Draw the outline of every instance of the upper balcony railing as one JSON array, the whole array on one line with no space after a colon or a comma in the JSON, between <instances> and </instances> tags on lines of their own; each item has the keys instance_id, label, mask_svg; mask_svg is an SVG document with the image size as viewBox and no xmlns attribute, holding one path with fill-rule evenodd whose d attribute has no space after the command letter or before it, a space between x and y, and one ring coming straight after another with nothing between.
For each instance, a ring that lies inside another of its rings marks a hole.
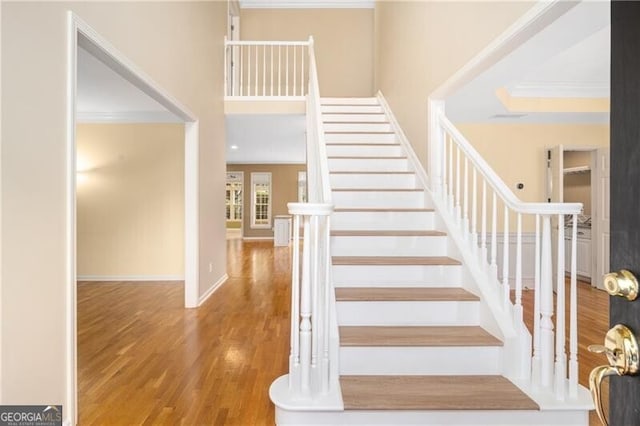
<instances>
[{"instance_id":1,"label":"upper balcony railing","mask_svg":"<svg viewBox=\"0 0 640 426\"><path fill-rule=\"evenodd\" d=\"M310 59L309 50L312 41L256 41L230 41L225 39L225 98L230 99L260 100L262 99L303 100L308 92Z\"/></svg>"}]
</instances>

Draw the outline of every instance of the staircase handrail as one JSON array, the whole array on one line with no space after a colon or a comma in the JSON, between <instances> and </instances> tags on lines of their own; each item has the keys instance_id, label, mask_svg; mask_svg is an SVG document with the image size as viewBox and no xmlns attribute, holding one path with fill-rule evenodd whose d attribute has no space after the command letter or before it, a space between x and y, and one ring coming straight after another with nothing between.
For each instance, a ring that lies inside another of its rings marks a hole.
<instances>
[{"instance_id":1,"label":"staircase handrail","mask_svg":"<svg viewBox=\"0 0 640 426\"><path fill-rule=\"evenodd\" d=\"M582 203L534 202L524 202L519 199L484 159L473 147L467 139L443 113L439 112L437 116L441 126L456 140L457 144L479 171L487 180L492 188L496 190L500 197L510 208L516 212L526 214L580 214L582 207Z\"/></svg>"},{"instance_id":2,"label":"staircase handrail","mask_svg":"<svg viewBox=\"0 0 640 426\"><path fill-rule=\"evenodd\" d=\"M444 113L444 101L429 99L429 183L434 201L466 261L477 266L477 284L486 292L494 295L495 304L493 308L517 335L509 343L517 354L504 373L524 382L532 389L547 389L552 391L557 401L578 397L577 268L577 217L582 207L582 203L558 203L522 202L508 187ZM523 264L528 264L533 271L534 303L532 337L525 325L522 306ZM534 251L528 254L523 253L523 217L532 219L530 226L535 223ZM565 288L565 245L567 243L569 284L568 296ZM570 218L571 237L565 242L566 217ZM498 259L498 235L502 233L502 259ZM515 243L515 269L511 263L512 236ZM565 342L565 325L569 322L568 351ZM515 218L515 227L510 226L511 219ZM502 226L498 225L498 216L502 221Z\"/></svg>"}]
</instances>

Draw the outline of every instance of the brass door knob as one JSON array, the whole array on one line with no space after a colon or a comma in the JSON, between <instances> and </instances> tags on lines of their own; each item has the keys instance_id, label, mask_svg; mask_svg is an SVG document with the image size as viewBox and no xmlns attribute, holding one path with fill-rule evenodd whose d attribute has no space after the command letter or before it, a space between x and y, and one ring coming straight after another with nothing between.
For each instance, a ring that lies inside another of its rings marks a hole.
<instances>
[{"instance_id":1,"label":"brass door knob","mask_svg":"<svg viewBox=\"0 0 640 426\"><path fill-rule=\"evenodd\" d=\"M603 407L602 399L601 384L603 379L608 376L616 375L620 376L625 375L634 375L638 373L640 365L640 355L637 340L632 331L624 325L618 324L608 331L605 337L604 345L590 345L587 350L597 353L605 353L607 357L609 364L596 367L591 372L589 378L589 385L592 397L595 405L596 411L603 425L608 426Z\"/></svg>"},{"instance_id":2,"label":"brass door knob","mask_svg":"<svg viewBox=\"0 0 640 426\"><path fill-rule=\"evenodd\" d=\"M604 277L604 286L609 295L625 297L629 300L632 301L636 299L638 295L638 289L639 287L637 278L628 270L623 269L618 272L607 273Z\"/></svg>"}]
</instances>

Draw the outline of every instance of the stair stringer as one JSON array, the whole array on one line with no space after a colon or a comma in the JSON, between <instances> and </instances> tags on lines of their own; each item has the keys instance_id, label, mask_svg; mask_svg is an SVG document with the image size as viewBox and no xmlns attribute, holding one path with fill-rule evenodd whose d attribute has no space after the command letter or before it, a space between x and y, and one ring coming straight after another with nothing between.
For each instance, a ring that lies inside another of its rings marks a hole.
<instances>
[{"instance_id":1,"label":"stair stringer","mask_svg":"<svg viewBox=\"0 0 640 426\"><path fill-rule=\"evenodd\" d=\"M501 290L502 286L496 278L490 275L489 268L481 264L479 249L475 251L467 249L468 240L464 234L460 222L449 212L445 203L441 198L434 195L429 188L429 177L403 132L382 93L378 92L377 96L382 107L401 146L406 153L410 166L416 174L417 179L425 192L425 196L429 197L436 213L437 227L447 232L449 242L448 251L452 253L457 251L458 259L462 262L465 278L461 284L464 288L479 295L481 299L480 310L480 325L490 333L503 340L503 348L502 352L503 362L503 375L513 380L522 381L529 377L531 370L531 335L522 320L515 318L511 303L504 303Z\"/></svg>"}]
</instances>

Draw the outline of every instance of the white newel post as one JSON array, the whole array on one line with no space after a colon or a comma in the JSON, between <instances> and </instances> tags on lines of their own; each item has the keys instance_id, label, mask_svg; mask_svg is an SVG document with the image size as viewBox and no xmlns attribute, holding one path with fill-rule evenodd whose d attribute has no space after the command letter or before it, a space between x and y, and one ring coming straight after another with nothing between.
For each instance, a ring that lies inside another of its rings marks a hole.
<instances>
[{"instance_id":1,"label":"white newel post","mask_svg":"<svg viewBox=\"0 0 640 426\"><path fill-rule=\"evenodd\" d=\"M288 203L289 213L294 216L292 267L292 288L291 345L289 381L290 391L303 398L313 398L316 394L328 392L330 360L329 355L329 325L328 316L331 296L328 265L330 261L329 240L329 217L334 207L330 204L298 203ZM303 224L302 244L300 244L299 223Z\"/></svg>"},{"instance_id":2,"label":"white newel post","mask_svg":"<svg viewBox=\"0 0 640 426\"><path fill-rule=\"evenodd\" d=\"M428 104L429 123L428 134L428 173L432 192L437 196L443 196L442 189L442 167L444 144L444 132L440 125L438 117L445 112L445 102L442 100L429 99Z\"/></svg>"}]
</instances>

